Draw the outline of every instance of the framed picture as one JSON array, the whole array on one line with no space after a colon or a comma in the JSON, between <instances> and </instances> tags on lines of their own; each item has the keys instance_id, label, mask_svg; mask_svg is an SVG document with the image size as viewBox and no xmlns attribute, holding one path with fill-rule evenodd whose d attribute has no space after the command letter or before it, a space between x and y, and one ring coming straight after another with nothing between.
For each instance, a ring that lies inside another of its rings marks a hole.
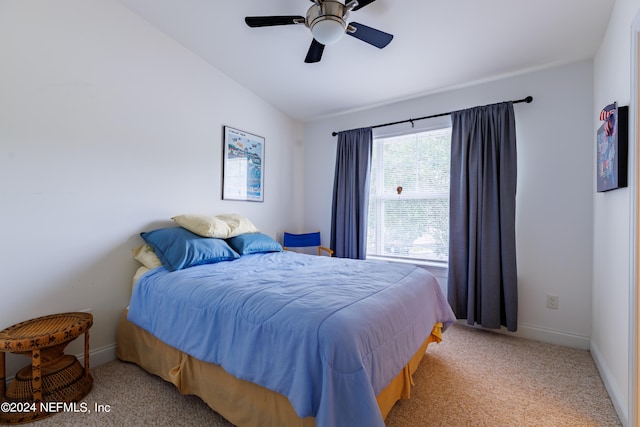
<instances>
[{"instance_id":1,"label":"framed picture","mask_svg":"<svg viewBox=\"0 0 640 427\"><path fill-rule=\"evenodd\" d=\"M605 123L597 130L597 192L603 192L613 190L619 188L627 187L628 135L628 107L618 107L617 103L613 103L604 108L600 115L600 119Z\"/></svg>"},{"instance_id":2,"label":"framed picture","mask_svg":"<svg viewBox=\"0 0 640 427\"><path fill-rule=\"evenodd\" d=\"M234 200L264 202L264 164L265 138L226 126L224 126L223 134L223 181L222 200Z\"/></svg>"}]
</instances>

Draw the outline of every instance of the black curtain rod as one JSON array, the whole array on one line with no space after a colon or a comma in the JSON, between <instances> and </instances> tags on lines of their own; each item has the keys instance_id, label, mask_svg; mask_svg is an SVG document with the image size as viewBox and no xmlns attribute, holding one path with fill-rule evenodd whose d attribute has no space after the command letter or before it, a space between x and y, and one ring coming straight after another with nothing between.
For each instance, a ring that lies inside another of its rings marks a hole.
<instances>
[{"instance_id":1,"label":"black curtain rod","mask_svg":"<svg viewBox=\"0 0 640 427\"><path fill-rule=\"evenodd\" d=\"M448 112L444 113L436 114L417 118L409 119L388 123L371 126L371 128L376 128L389 126L399 124L411 122L413 124L414 121L422 120L432 118L440 117L452 114L454 112ZM534 100L532 96L528 96L522 99L511 101L514 104L525 102L526 103L530 103ZM336 136L339 132L332 132L332 136Z\"/></svg>"}]
</instances>

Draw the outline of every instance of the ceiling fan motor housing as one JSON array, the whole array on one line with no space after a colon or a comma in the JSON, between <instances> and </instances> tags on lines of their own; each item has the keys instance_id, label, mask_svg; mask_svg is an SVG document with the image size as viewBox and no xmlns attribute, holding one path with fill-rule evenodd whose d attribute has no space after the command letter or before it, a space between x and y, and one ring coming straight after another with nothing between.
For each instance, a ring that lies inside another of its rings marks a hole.
<instances>
[{"instance_id":1,"label":"ceiling fan motor housing","mask_svg":"<svg viewBox=\"0 0 640 427\"><path fill-rule=\"evenodd\" d=\"M349 15L349 10L341 3L337 1L327 0L317 4L312 5L307 12L305 24L311 31L315 39L324 45L332 44L338 41L344 34L347 28Z\"/></svg>"}]
</instances>

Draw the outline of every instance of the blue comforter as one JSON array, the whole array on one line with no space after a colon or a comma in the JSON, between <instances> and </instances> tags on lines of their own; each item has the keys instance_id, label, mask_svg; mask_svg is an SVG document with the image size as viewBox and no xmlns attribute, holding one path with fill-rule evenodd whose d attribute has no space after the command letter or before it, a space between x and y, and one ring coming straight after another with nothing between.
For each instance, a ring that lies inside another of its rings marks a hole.
<instances>
[{"instance_id":1,"label":"blue comforter","mask_svg":"<svg viewBox=\"0 0 640 427\"><path fill-rule=\"evenodd\" d=\"M246 255L237 260L193 267L173 272L160 267L150 271L140 279L132 295L128 319L166 343L201 360L219 365L238 378L253 382L287 396L299 417L315 416L317 426L385 426L375 397L401 369L430 334L434 323L443 322L445 329L456 320L435 278L423 268L380 262L341 259L280 252L275 253Z\"/></svg>"}]
</instances>

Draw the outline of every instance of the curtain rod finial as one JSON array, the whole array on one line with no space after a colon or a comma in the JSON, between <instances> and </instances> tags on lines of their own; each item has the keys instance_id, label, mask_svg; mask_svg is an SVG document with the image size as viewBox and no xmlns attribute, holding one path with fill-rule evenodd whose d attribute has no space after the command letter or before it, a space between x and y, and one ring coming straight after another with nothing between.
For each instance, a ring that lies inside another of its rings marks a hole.
<instances>
[{"instance_id":1,"label":"curtain rod finial","mask_svg":"<svg viewBox=\"0 0 640 427\"><path fill-rule=\"evenodd\" d=\"M527 103L531 103L533 101L533 97L532 96L528 96L525 98L525 102Z\"/></svg>"},{"instance_id":2,"label":"curtain rod finial","mask_svg":"<svg viewBox=\"0 0 640 427\"><path fill-rule=\"evenodd\" d=\"M333 133L332 131L332 136L335 136L333 137L337 136L338 133L334 131Z\"/></svg>"}]
</instances>

